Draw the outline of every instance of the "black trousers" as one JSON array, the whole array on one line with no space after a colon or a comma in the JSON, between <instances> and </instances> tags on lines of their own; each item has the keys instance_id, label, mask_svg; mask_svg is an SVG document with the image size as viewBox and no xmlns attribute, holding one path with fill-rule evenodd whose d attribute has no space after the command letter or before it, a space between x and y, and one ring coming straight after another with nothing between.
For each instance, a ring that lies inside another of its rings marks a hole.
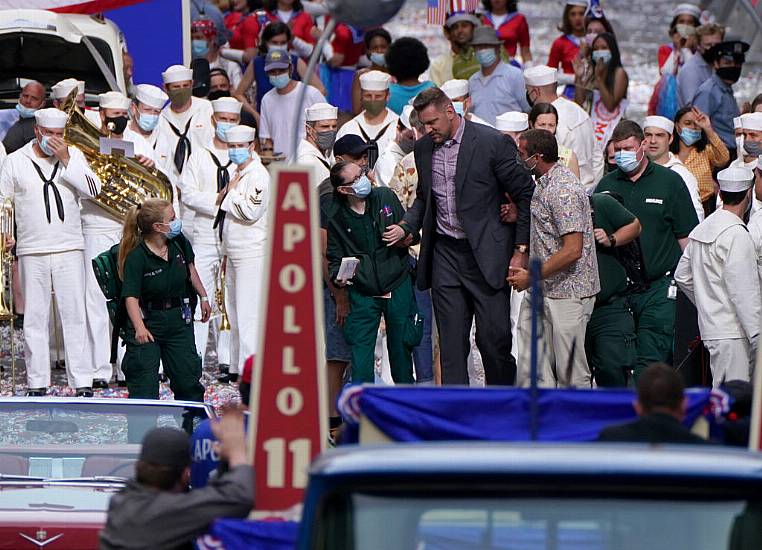
<instances>
[{"instance_id":1,"label":"black trousers","mask_svg":"<svg viewBox=\"0 0 762 550\"><path fill-rule=\"evenodd\" d=\"M476 317L476 342L483 359L486 385L514 385L516 376L516 363L511 354L510 305L510 289L507 284L497 291L487 284L478 266L470 245L467 240L458 240L438 235L435 239L432 270L432 299L439 336L442 377L442 384L468 384L467 358L470 350L469 336L474 316Z\"/></svg>"}]
</instances>

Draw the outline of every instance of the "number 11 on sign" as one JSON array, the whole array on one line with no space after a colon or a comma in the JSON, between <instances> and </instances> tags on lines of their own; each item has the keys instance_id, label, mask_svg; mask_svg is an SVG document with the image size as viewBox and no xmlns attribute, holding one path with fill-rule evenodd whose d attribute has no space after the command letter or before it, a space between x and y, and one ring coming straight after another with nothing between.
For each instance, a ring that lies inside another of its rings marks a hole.
<instances>
[{"instance_id":1,"label":"number 11 on sign","mask_svg":"<svg viewBox=\"0 0 762 550\"><path fill-rule=\"evenodd\" d=\"M263 447L267 455L267 487L272 488L282 488L286 486L286 442L284 438L273 438L265 441ZM288 445L288 450L291 456L291 472L292 487L304 489L307 484L307 470L311 457L311 443L309 439L304 438L291 441Z\"/></svg>"}]
</instances>

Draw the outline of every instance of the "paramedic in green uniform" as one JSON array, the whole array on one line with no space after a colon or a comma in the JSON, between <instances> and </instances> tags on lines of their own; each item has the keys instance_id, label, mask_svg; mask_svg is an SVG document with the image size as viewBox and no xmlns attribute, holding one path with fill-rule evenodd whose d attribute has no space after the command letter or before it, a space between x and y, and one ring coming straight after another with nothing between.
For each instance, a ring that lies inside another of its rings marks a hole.
<instances>
[{"instance_id":1,"label":"paramedic in green uniform","mask_svg":"<svg viewBox=\"0 0 762 550\"><path fill-rule=\"evenodd\" d=\"M633 121L623 120L615 127L612 137L617 169L604 177L597 186L596 192L610 191L622 196L626 207L642 224L640 239L646 272L650 285L648 289L633 294L630 299L636 324L637 338L637 361L635 378L652 362L671 363L673 346L676 297L677 288L673 279L674 270L688 241L688 235L698 222L689 193L682 179L676 172L649 161L645 153L644 134L639 125Z\"/></svg>"},{"instance_id":2,"label":"paramedic in green uniform","mask_svg":"<svg viewBox=\"0 0 762 550\"><path fill-rule=\"evenodd\" d=\"M127 328L126 353L122 363L130 398L159 399L159 368L160 360L170 381L170 387L176 400L204 401L204 389L199 380L201 376L201 361L196 351L193 328L193 304L196 293L201 299L202 322L208 322L211 312L207 296L194 265L194 255L190 244L181 232L181 221L177 218L170 202L160 199L147 199L141 206L132 208L127 215L119 251L119 270L122 283L122 294L129 319Z\"/></svg>"},{"instance_id":3,"label":"paramedic in green uniform","mask_svg":"<svg viewBox=\"0 0 762 550\"><path fill-rule=\"evenodd\" d=\"M599 276L601 289L596 298L594 309L586 330L585 347L588 362L597 387L626 387L628 373L633 371L636 365L636 346L635 323L629 304L627 272L617 257L617 249L633 241L642 232L639 220L615 198L608 193L594 193L591 197Z\"/></svg>"}]
</instances>

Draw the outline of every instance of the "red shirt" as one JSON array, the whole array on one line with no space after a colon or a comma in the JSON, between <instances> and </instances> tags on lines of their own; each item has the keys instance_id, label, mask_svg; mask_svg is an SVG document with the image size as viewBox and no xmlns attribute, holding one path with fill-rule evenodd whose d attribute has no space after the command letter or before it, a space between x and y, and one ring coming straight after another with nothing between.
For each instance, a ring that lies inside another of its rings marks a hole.
<instances>
[{"instance_id":1,"label":"red shirt","mask_svg":"<svg viewBox=\"0 0 762 550\"><path fill-rule=\"evenodd\" d=\"M331 43L335 54L344 54L343 67L350 67L356 65L360 57L364 54L365 48L363 37L363 33L352 28L345 24L341 23L336 26L334 37Z\"/></svg>"},{"instance_id":2,"label":"red shirt","mask_svg":"<svg viewBox=\"0 0 762 550\"><path fill-rule=\"evenodd\" d=\"M232 36L229 41L231 48L243 50L256 47L258 42L259 30L259 26L256 15L252 14L245 15L239 12L231 12L225 16L224 21L226 27L232 32Z\"/></svg>"},{"instance_id":3,"label":"red shirt","mask_svg":"<svg viewBox=\"0 0 762 550\"><path fill-rule=\"evenodd\" d=\"M517 45L526 48L530 47L530 38L528 26L525 16L517 12L512 12L506 19L497 29L498 38L503 41L507 53L512 57L516 55ZM495 27L488 12L483 18L483 23L488 26Z\"/></svg>"},{"instance_id":4,"label":"red shirt","mask_svg":"<svg viewBox=\"0 0 762 550\"><path fill-rule=\"evenodd\" d=\"M311 44L315 44L316 40L312 36L312 30L315 25L313 18L310 15L303 11L293 12L291 17L287 24L290 28L293 36L298 37ZM267 16L270 21L276 22L281 20L274 12L267 12Z\"/></svg>"},{"instance_id":5,"label":"red shirt","mask_svg":"<svg viewBox=\"0 0 762 550\"><path fill-rule=\"evenodd\" d=\"M548 60L548 67L557 68L559 64L562 64L563 72L569 74L574 73L572 62L579 51L579 46L572 41L567 35L562 35L555 40L552 44Z\"/></svg>"}]
</instances>

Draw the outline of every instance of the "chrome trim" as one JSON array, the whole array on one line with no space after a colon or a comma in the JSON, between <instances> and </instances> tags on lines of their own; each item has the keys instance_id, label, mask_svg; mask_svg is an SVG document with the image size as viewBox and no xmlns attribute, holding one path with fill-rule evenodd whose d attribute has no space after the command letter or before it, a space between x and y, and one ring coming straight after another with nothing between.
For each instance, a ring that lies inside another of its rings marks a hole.
<instances>
[{"instance_id":1,"label":"chrome trim","mask_svg":"<svg viewBox=\"0 0 762 550\"><path fill-rule=\"evenodd\" d=\"M59 539L64 536L64 532L50 538L47 538L47 532L43 528L39 528L39 530L35 534L35 539L23 533L19 532L18 534L23 538L41 548Z\"/></svg>"},{"instance_id":2,"label":"chrome trim","mask_svg":"<svg viewBox=\"0 0 762 550\"><path fill-rule=\"evenodd\" d=\"M17 396L19 397L0 397L0 405L4 404L25 403L39 403L47 405L62 404L87 404L110 405L117 404L129 406L142 406L198 409L203 408L207 412L207 416L211 418L216 418L217 416L212 405L208 403L204 402L169 400L136 399L122 398L92 398L70 397L53 397L49 396L37 397Z\"/></svg>"}]
</instances>

